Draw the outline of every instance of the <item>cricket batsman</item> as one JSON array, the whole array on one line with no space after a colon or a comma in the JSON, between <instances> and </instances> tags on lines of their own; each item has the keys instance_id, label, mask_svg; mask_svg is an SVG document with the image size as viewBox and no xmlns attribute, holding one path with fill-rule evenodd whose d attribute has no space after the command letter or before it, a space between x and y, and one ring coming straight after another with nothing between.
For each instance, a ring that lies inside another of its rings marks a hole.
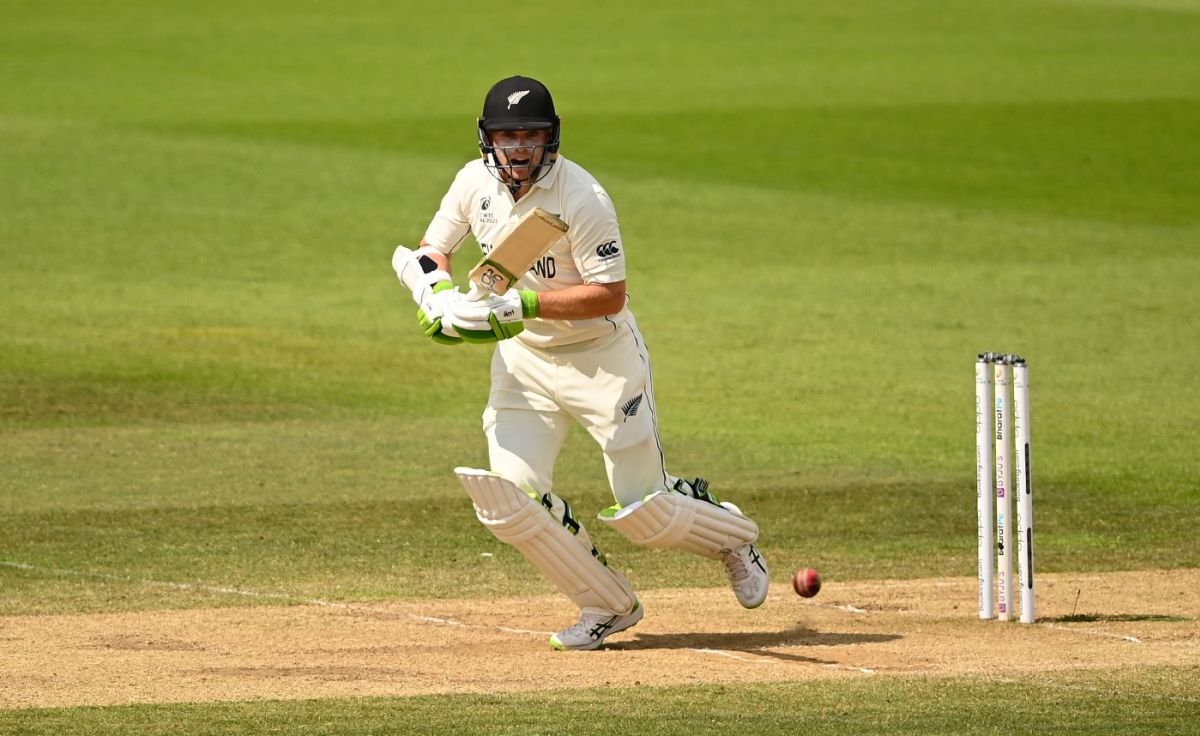
<instances>
[{"instance_id":1,"label":"cricket batsman","mask_svg":"<svg viewBox=\"0 0 1200 736\"><path fill-rule=\"evenodd\" d=\"M704 479L685 480L668 473L659 436L649 353L627 299L625 249L615 209L605 189L584 168L560 155L560 123L549 89L534 79L518 75L499 81L487 92L477 128L481 158L466 164L457 174L416 251L397 247L392 265L417 302L420 327L437 344L494 342L490 392L482 423L488 443L490 470L455 469L472 500L478 519L501 541L511 544L581 609L579 621L549 638L559 650L595 650L609 635L633 627L645 613L630 583L592 543L577 510L553 492L553 468L572 421L580 423L601 448L615 504L600 513L599 520L637 544L656 548L673 547L724 563L736 599L747 608L759 607L767 597L768 566L755 544L760 528L733 504L716 500ZM452 284L450 257L472 233L486 256L522 216L538 207L560 218L568 230L503 295L468 296Z\"/></svg>"}]
</instances>

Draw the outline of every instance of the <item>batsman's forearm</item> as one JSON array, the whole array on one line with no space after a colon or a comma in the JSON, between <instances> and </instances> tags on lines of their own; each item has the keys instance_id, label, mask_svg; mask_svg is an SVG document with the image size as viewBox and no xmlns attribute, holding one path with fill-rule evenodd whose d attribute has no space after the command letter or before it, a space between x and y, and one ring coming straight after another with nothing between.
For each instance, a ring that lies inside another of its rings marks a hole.
<instances>
[{"instance_id":1,"label":"batsman's forearm","mask_svg":"<svg viewBox=\"0 0 1200 736\"><path fill-rule=\"evenodd\" d=\"M452 275L450 259L446 255L431 249L424 252L423 255L431 259L437 264L438 270L441 270ZM427 248L430 244L423 239L420 244L422 248Z\"/></svg>"},{"instance_id":2,"label":"batsman's forearm","mask_svg":"<svg viewBox=\"0 0 1200 736\"><path fill-rule=\"evenodd\" d=\"M625 281L614 284L582 284L555 291L538 292L539 304L539 317L543 319L578 320L602 317L618 313L625 305Z\"/></svg>"}]
</instances>

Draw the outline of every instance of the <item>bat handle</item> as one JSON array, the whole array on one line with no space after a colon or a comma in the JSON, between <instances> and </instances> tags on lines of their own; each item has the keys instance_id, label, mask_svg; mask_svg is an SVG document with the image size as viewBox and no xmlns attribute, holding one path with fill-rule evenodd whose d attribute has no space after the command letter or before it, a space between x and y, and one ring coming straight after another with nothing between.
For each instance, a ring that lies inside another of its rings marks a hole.
<instances>
[{"instance_id":1,"label":"bat handle","mask_svg":"<svg viewBox=\"0 0 1200 736\"><path fill-rule=\"evenodd\" d=\"M466 296L467 301L479 301L489 296L491 292L488 291L479 286L477 283L471 282L470 288Z\"/></svg>"}]
</instances>

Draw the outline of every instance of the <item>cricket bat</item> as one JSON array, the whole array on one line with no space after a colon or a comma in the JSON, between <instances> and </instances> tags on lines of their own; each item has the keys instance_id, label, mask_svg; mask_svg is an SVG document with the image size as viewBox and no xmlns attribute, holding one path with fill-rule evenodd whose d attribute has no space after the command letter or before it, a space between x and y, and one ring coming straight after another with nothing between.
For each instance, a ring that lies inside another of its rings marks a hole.
<instances>
[{"instance_id":1,"label":"cricket bat","mask_svg":"<svg viewBox=\"0 0 1200 736\"><path fill-rule=\"evenodd\" d=\"M523 216L492 248L469 273L470 289L468 299L477 300L507 292L532 266L568 229L566 223L557 216L541 208L535 208Z\"/></svg>"}]
</instances>

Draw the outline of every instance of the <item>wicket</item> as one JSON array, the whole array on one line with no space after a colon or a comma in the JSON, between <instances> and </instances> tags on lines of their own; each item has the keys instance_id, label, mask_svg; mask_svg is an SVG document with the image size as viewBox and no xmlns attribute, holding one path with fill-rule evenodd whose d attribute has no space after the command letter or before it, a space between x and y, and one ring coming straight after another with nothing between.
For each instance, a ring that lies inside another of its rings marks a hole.
<instances>
[{"instance_id":1,"label":"wicket","mask_svg":"<svg viewBox=\"0 0 1200 736\"><path fill-rule=\"evenodd\" d=\"M1000 621L1011 620L1014 608L1013 557L1017 557L1021 606L1020 621L1027 624L1035 621L1032 483L1030 464L1030 406L1027 362L1018 355L987 352L977 355L976 372L977 486L979 619L994 619L998 608ZM1015 486L1018 495L1016 541L1012 530L1012 475L1015 456Z\"/></svg>"}]
</instances>

